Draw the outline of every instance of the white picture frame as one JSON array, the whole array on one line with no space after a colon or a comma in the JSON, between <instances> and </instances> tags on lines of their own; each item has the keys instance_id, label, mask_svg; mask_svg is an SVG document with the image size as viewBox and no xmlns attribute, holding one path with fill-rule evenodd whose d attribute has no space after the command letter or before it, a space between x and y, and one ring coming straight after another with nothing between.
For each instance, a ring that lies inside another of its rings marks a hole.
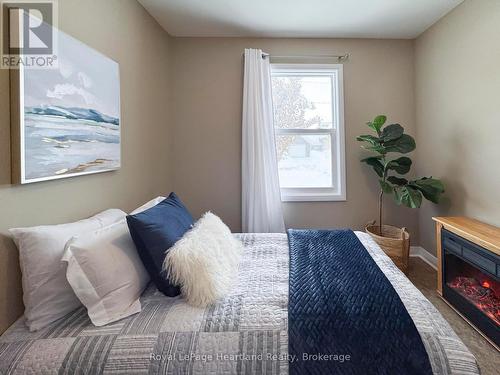
<instances>
[{"instance_id":1,"label":"white picture frame","mask_svg":"<svg viewBox=\"0 0 500 375\"><path fill-rule=\"evenodd\" d=\"M120 76L118 63L76 39L59 30L55 30L54 34L58 39L57 60L58 68L28 68L21 65L18 69L11 69L11 131L12 183L25 184L117 170L121 167L121 129L120 98Z\"/></svg>"}]
</instances>

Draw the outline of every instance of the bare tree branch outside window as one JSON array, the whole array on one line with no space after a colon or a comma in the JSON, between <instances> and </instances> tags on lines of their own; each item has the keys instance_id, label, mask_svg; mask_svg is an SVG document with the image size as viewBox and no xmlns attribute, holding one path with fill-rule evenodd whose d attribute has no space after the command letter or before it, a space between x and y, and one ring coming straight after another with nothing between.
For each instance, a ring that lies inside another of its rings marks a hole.
<instances>
[{"instance_id":1,"label":"bare tree branch outside window","mask_svg":"<svg viewBox=\"0 0 500 375\"><path fill-rule=\"evenodd\" d=\"M308 119L306 117L307 110L315 110L314 104L307 99L301 92L302 85L299 77L273 77L272 82L274 116L275 126L282 129L305 129L310 128L316 124L319 124L321 120L319 116ZM289 147L294 141L296 136L279 137L279 135L276 140L277 154L278 160L282 160L286 154Z\"/></svg>"}]
</instances>

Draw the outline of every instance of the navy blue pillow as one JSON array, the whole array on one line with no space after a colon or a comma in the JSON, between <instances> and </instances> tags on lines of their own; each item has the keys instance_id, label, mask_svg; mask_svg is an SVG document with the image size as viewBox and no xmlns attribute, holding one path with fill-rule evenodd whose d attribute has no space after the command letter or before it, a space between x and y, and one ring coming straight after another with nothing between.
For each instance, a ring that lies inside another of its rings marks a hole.
<instances>
[{"instance_id":1,"label":"navy blue pillow","mask_svg":"<svg viewBox=\"0 0 500 375\"><path fill-rule=\"evenodd\" d=\"M134 215L127 216L127 222L131 236L137 248L140 257L151 278L159 290L166 295L172 297L176 296L180 294L180 288L170 283L167 277L162 271L162 267L167 250L191 228L194 223L192 216L176 194L172 192L166 199L149 209Z\"/></svg>"}]
</instances>

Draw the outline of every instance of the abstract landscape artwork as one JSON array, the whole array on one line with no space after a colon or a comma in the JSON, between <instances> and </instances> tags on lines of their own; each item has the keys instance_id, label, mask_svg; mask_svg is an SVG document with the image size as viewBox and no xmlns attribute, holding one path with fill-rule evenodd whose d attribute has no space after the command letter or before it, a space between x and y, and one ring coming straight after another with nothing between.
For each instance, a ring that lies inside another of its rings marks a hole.
<instances>
[{"instance_id":1,"label":"abstract landscape artwork","mask_svg":"<svg viewBox=\"0 0 500 375\"><path fill-rule=\"evenodd\" d=\"M121 142L119 66L116 62L66 34L58 30L57 69L19 69L19 151L18 170L20 183L27 183L120 169L120 150Z\"/></svg>"}]
</instances>

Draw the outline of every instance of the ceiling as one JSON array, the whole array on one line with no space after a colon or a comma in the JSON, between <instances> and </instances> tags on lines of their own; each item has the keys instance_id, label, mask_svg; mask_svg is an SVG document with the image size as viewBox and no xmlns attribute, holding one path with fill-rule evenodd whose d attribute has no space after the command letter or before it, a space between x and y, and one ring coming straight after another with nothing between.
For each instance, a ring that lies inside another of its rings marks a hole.
<instances>
[{"instance_id":1,"label":"ceiling","mask_svg":"<svg viewBox=\"0 0 500 375\"><path fill-rule=\"evenodd\" d=\"M170 35L184 37L283 37L350 38L396 38L411 39L417 36L464 0L138 0Z\"/></svg>"}]
</instances>

